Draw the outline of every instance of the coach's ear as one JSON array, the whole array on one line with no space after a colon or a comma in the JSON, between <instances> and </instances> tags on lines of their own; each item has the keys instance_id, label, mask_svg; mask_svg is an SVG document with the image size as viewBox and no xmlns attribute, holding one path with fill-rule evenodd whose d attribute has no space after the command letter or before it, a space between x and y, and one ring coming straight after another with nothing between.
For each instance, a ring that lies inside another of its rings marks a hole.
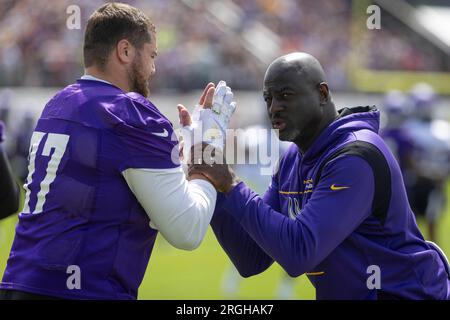
<instances>
[{"instance_id":1,"label":"coach's ear","mask_svg":"<svg viewBox=\"0 0 450 320\"><path fill-rule=\"evenodd\" d=\"M320 105L324 105L328 103L329 97L329 91L328 84L325 82L320 82L322 83L318 84L318 88L320 97Z\"/></svg>"},{"instance_id":2,"label":"coach's ear","mask_svg":"<svg viewBox=\"0 0 450 320\"><path fill-rule=\"evenodd\" d=\"M116 54L119 61L123 64L130 64L133 62L135 54L135 49L128 40L124 39L122 39L117 43L116 48Z\"/></svg>"}]
</instances>

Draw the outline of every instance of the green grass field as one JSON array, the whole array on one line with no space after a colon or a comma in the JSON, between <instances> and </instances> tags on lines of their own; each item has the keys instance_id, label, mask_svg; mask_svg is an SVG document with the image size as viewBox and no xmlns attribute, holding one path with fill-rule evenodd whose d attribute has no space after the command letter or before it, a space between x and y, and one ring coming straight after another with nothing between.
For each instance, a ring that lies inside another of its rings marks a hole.
<instances>
[{"instance_id":1,"label":"green grass field","mask_svg":"<svg viewBox=\"0 0 450 320\"><path fill-rule=\"evenodd\" d=\"M224 276L230 265L228 259L216 241L213 232L209 230L206 238L198 250L190 252L181 251L172 247L159 235L144 279L139 292L139 299L263 299L277 299L278 284L286 275L276 263L263 274L242 280L235 295L227 295L223 293L221 287ZM18 218L14 216L0 222L0 276L3 273L14 235L14 228ZM450 207L448 204L439 224L438 243L446 253L450 256ZM292 280L294 284L295 299L315 299L315 291L305 276L301 277ZM426 238L427 236L423 224L419 222ZM450 184L446 192L450 200Z\"/></svg>"}]
</instances>

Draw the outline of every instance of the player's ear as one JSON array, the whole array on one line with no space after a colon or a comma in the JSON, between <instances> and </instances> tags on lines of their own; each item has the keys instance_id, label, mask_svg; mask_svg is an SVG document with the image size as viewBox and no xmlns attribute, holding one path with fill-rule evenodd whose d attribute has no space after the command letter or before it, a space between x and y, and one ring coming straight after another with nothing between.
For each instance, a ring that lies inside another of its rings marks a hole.
<instances>
[{"instance_id":1,"label":"player's ear","mask_svg":"<svg viewBox=\"0 0 450 320\"><path fill-rule=\"evenodd\" d=\"M329 98L329 90L328 85L326 82L322 82L318 84L318 88L320 97L320 105L324 105L328 102Z\"/></svg>"},{"instance_id":2,"label":"player's ear","mask_svg":"<svg viewBox=\"0 0 450 320\"><path fill-rule=\"evenodd\" d=\"M124 64L128 64L132 62L134 58L135 50L134 48L128 40L124 39L122 39L117 43L116 47L116 51L117 57L120 62Z\"/></svg>"}]
</instances>

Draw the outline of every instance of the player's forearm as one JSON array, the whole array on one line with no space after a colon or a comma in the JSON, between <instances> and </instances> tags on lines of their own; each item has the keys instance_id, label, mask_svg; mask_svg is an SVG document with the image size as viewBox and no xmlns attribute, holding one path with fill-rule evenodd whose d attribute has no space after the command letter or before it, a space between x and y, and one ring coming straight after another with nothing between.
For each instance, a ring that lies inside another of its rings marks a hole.
<instances>
[{"instance_id":1,"label":"player's forearm","mask_svg":"<svg viewBox=\"0 0 450 320\"><path fill-rule=\"evenodd\" d=\"M187 230L181 242L187 243L187 247L186 250L192 250L198 247L206 234L209 225L214 211L217 193L213 186L206 180L201 179L196 179L188 182L188 191L184 194L187 198L182 205L193 203L194 207L187 211L178 222L180 225L180 229Z\"/></svg>"},{"instance_id":2,"label":"player's forearm","mask_svg":"<svg viewBox=\"0 0 450 320\"><path fill-rule=\"evenodd\" d=\"M166 240L174 246L180 249L187 250L193 250L199 246L205 235L213 213L217 194L214 188L209 182L198 179L189 182L184 178L184 174L180 168L178 169L161 170L141 169L128 169L123 174L129 186L149 216L153 227L159 230Z\"/></svg>"},{"instance_id":3,"label":"player's forearm","mask_svg":"<svg viewBox=\"0 0 450 320\"><path fill-rule=\"evenodd\" d=\"M20 194L19 187L15 180L8 162L7 157L0 143L0 220L18 211L19 207L19 200Z\"/></svg>"},{"instance_id":4,"label":"player's forearm","mask_svg":"<svg viewBox=\"0 0 450 320\"><path fill-rule=\"evenodd\" d=\"M258 274L264 271L273 263L273 259L262 250L258 245L232 216L226 213L224 209L220 207L220 201L218 198L218 201L211 224L211 226L219 243L239 272L243 277L247 277Z\"/></svg>"}]
</instances>

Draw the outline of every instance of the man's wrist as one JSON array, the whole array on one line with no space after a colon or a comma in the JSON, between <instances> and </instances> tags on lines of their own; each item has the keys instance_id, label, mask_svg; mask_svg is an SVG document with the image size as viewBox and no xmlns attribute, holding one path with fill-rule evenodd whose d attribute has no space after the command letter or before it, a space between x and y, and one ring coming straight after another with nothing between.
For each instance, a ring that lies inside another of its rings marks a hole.
<instances>
[{"instance_id":1,"label":"man's wrist","mask_svg":"<svg viewBox=\"0 0 450 320\"><path fill-rule=\"evenodd\" d=\"M242 180L232 188L230 190L227 194L224 194L224 198L221 206L230 214L236 219L236 221L240 223L246 211L246 204L254 195L253 191L245 185L245 184Z\"/></svg>"},{"instance_id":2,"label":"man's wrist","mask_svg":"<svg viewBox=\"0 0 450 320\"><path fill-rule=\"evenodd\" d=\"M199 179L199 180L203 180L209 182L210 184L214 186L214 185L210 179L204 175L200 173L192 173L194 174L189 174L188 179L189 181Z\"/></svg>"},{"instance_id":3,"label":"man's wrist","mask_svg":"<svg viewBox=\"0 0 450 320\"><path fill-rule=\"evenodd\" d=\"M226 190L223 191L224 194L228 194L242 181L239 178L235 177L232 182L226 189Z\"/></svg>"}]
</instances>

